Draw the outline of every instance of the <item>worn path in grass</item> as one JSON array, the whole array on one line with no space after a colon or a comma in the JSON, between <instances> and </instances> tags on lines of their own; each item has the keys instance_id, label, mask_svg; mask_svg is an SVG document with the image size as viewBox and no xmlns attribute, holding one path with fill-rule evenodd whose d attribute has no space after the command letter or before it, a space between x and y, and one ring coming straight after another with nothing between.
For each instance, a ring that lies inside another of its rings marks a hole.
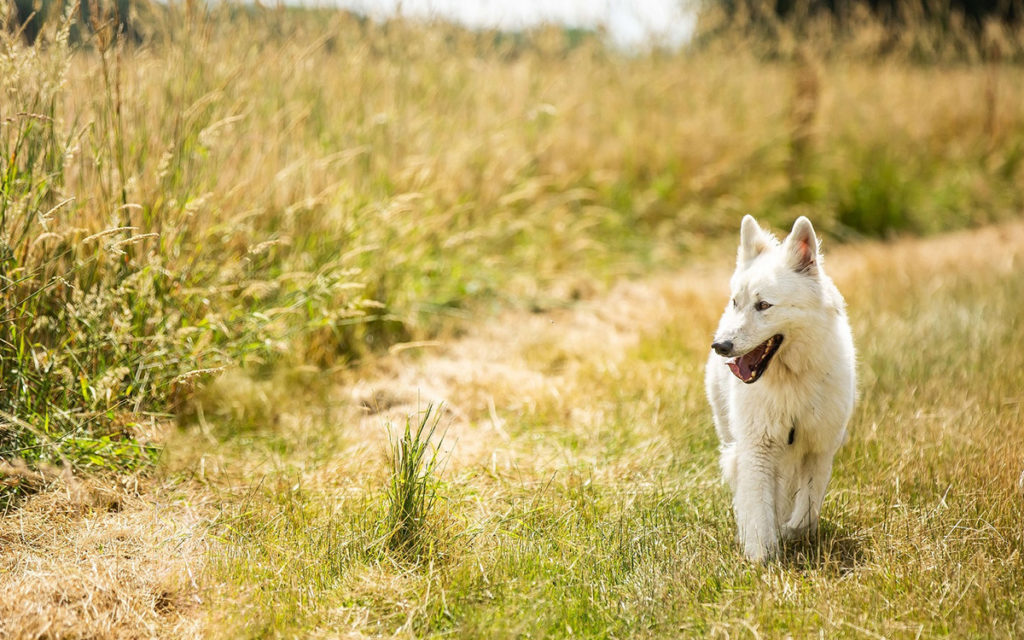
<instances>
[{"instance_id":1,"label":"worn path in grass","mask_svg":"<svg viewBox=\"0 0 1024 640\"><path fill-rule=\"evenodd\" d=\"M884 635L959 629L942 618L941 607L969 606L983 587L1005 600L1002 580L1019 577L1019 555L1005 559L1016 572L978 584L1002 547L1017 549L1001 522L1022 510L1006 493L1020 471L1020 446L988 451L1000 510L986 516L984 495L973 508L983 516L953 522L949 533L984 541L952 560L975 563L980 573L958 572L929 585L896 555L886 560L921 584L899 587L926 593L885 623L870 616L871 601L845 578L861 562L870 584L873 546L889 534L864 525L860 534L836 534L838 571L817 576L767 569L752 583L732 542L727 498L717 483L713 434L701 394L701 369L711 330L725 301L731 259L620 285L603 297L545 314L507 313L471 327L466 336L443 344L402 345L315 399L298 391L305 372L266 384L232 377L218 383L196 427L167 435L169 453L165 471L133 488L95 481L66 484L32 497L0 521L0 637L191 637L198 632L224 636L460 633L505 636L521 633L601 635L600 629L646 629L649 636L687 629L700 634L749 628L802 631L871 629ZM885 389L887 362L903 362L877 330L941 333L943 319L917 326L897 299L961 300L948 291L974 286L976 296L1024 269L1024 223L917 240L826 248L826 267L848 298L863 358L864 402L889 409L859 409L847 464L890 464L879 484L891 485L894 462L885 457L885 428L890 423L951 438L949 426L974 422L922 394L920 407ZM385 475L386 427L435 402L444 402L445 499L434 526L439 550L419 567L365 556L355 531L377 515ZM876 477L840 464L827 510L846 523L871 522L877 514L859 503L885 502L886 513L914 508L913 485L892 499L877 497ZM754 599L767 606L810 588L865 609L863 617L806 603L779 626L743 594L757 593L762 580L773 591ZM950 465L935 438L925 447L898 444L904 478L918 477L915 465ZM719 568L713 579L730 596L672 594L665 584L683 584L709 566ZM609 559L602 557L609 519L628 532ZM930 536L921 533L914 562L933 572ZM992 424L1002 424L1021 398L999 396ZM995 602L992 629L1006 633L1014 619ZM711 618L689 627L664 611L697 606L682 619ZM965 302L948 311L963 324L970 310ZM553 576L567 576L568 586L538 588ZM695 525L688 509L705 513ZM534 577L519 585L516 572Z\"/></svg>"}]
</instances>

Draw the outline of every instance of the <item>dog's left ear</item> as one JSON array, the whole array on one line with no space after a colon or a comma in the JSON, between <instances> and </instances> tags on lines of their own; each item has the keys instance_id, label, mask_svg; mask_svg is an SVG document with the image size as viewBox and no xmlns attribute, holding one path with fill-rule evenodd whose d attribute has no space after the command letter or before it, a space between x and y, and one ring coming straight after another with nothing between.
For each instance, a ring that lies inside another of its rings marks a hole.
<instances>
[{"instance_id":1,"label":"dog's left ear","mask_svg":"<svg viewBox=\"0 0 1024 640\"><path fill-rule=\"evenodd\" d=\"M795 222L791 232L785 241L784 246L789 265L796 272L808 275L813 275L817 273L819 260L817 239L811 222L805 217L801 216Z\"/></svg>"}]
</instances>

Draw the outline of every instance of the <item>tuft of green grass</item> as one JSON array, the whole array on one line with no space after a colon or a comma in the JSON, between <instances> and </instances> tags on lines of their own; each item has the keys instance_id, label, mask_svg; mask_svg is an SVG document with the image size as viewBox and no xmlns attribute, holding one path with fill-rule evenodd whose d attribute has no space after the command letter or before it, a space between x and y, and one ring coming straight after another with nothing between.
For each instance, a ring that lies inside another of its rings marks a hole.
<instances>
[{"instance_id":1,"label":"tuft of green grass","mask_svg":"<svg viewBox=\"0 0 1024 640\"><path fill-rule=\"evenodd\" d=\"M389 475L384 497L385 505L383 520L385 544L394 551L416 553L422 546L429 528L429 520L438 497L439 474L443 467L444 460L439 454L444 435L434 444L433 439L441 418L443 405L436 408L431 404L417 416L413 427L413 416L407 417L403 430L397 433L389 427L389 450L387 462Z\"/></svg>"}]
</instances>

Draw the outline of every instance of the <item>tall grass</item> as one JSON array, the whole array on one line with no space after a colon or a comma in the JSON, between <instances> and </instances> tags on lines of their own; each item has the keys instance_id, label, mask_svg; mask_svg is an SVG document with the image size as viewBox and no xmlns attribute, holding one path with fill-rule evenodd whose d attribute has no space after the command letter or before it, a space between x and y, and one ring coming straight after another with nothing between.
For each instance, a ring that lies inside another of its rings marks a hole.
<instances>
[{"instance_id":1,"label":"tall grass","mask_svg":"<svg viewBox=\"0 0 1024 640\"><path fill-rule=\"evenodd\" d=\"M896 47L883 57L870 22L839 46L829 33L809 33L795 45L768 53L741 34L723 35L690 51L629 54L606 49L597 38L546 28L517 37L395 20L380 24L343 13L224 7L211 12L176 4L152 6L137 24L143 44L126 43L101 13L82 43L69 45L70 20L52 15L35 45L0 34L0 239L0 272L4 317L0 356L0 408L15 418L0 429L0 456L117 469L152 460L148 423L187 412L195 386L208 373L241 366L257 377L289 363L338 368L394 343L456 329L467 312L498 305L544 308L588 295L613 279L677 264L748 211L776 223L804 214L838 237L936 231L1018 215L1024 200L1024 92L1011 62L921 64L918 47ZM1001 31L992 37L1012 60L1020 35ZM783 31L779 43L796 42L794 32Z\"/></svg>"},{"instance_id":2,"label":"tall grass","mask_svg":"<svg viewBox=\"0 0 1024 640\"><path fill-rule=\"evenodd\" d=\"M108 199L98 206L110 207L108 227L79 225L78 212L86 205L69 183L70 166L87 138L77 125L66 126L63 103L71 59L68 43L69 19L58 24L55 37L48 45L25 50L9 39L0 40L0 92L4 98L0 136L0 293L3 307L3 336L0 340L0 404L3 426L0 432L0 457L73 463L81 466L132 468L153 458L154 448L132 437L133 427L141 418L141 402L159 382L153 367L162 368L168 352L176 351L172 336L160 335L142 326L154 297L147 266L130 261L131 247L137 240L136 228L117 222L127 205ZM149 351L154 344L164 347L162 353Z\"/></svg>"}]
</instances>

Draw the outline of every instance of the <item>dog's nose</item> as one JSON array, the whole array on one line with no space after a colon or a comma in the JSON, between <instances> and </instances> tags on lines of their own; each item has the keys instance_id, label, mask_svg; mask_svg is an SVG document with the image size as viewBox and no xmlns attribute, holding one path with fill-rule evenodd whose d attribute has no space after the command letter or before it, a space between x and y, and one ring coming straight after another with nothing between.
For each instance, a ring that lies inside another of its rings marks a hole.
<instances>
[{"instance_id":1,"label":"dog's nose","mask_svg":"<svg viewBox=\"0 0 1024 640\"><path fill-rule=\"evenodd\" d=\"M732 352L733 344L731 341L723 341L721 342L715 342L712 344L712 348L717 354L721 356L725 356Z\"/></svg>"}]
</instances>

